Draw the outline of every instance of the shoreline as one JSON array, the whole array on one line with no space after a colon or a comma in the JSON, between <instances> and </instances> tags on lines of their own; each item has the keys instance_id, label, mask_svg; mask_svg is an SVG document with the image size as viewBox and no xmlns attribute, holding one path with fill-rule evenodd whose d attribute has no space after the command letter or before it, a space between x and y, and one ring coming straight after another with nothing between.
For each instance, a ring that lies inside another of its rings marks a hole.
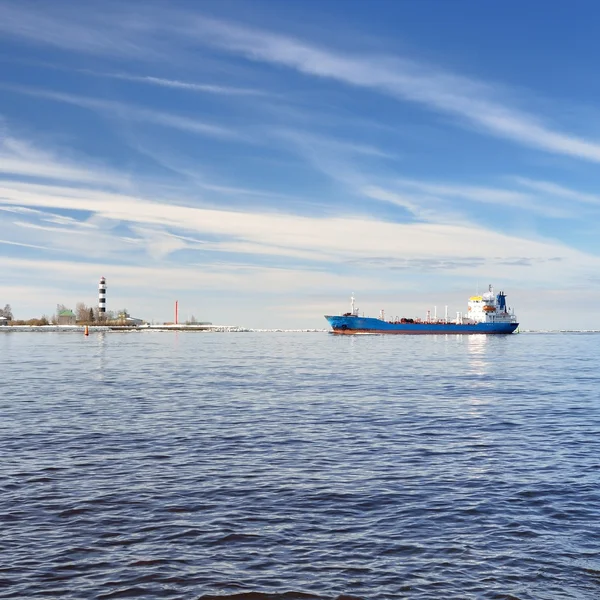
<instances>
[{"instance_id":1,"label":"shoreline","mask_svg":"<svg viewBox=\"0 0 600 600\"><path fill-rule=\"evenodd\" d=\"M167 332L171 331L180 332L225 333L331 333L330 329L307 328L303 329L293 329L273 328L269 329L255 328L248 328L237 326L215 325L206 326L202 325L184 325L114 326L88 326L89 333L107 333L114 332L118 333L135 332ZM43 326L15 325L13 326L0 326L0 334L14 332L37 333L53 332L64 333L76 333L83 334L85 330L85 325L47 325ZM519 334L564 334L568 333L583 334L600 334L600 329L586 330L577 330L564 329L560 330L521 330ZM445 333L441 335L469 335L463 334ZM388 335L386 334L371 334L375 335Z\"/></svg>"},{"instance_id":2,"label":"shoreline","mask_svg":"<svg viewBox=\"0 0 600 600\"><path fill-rule=\"evenodd\" d=\"M214 333L279 332L320 333L327 332L329 329L256 329L237 326L217 325L206 326L202 325L176 325L122 326L88 326L88 333L127 332L167 332L172 331ZM0 326L0 333L5 332L45 333L46 332L75 333L84 334L86 325L47 325L41 326L15 325L13 326Z\"/></svg>"},{"instance_id":3,"label":"shoreline","mask_svg":"<svg viewBox=\"0 0 600 600\"><path fill-rule=\"evenodd\" d=\"M330 329L307 328L301 329L266 328L249 328L238 326L216 325L152 325L144 326L126 325L122 326L114 325L104 326L94 325L88 327L89 333L108 333L113 332L117 333L136 332L167 332L171 331L180 332L225 333L331 333ZM86 325L47 325L43 326L27 325L13 325L11 326L0 326L0 334L13 332L36 333L54 332L63 333L75 333L84 334ZM600 334L600 329L582 330L560 329L562 330L520 330L519 334L564 334L568 333L581 334ZM446 333L442 335L466 335L460 334ZM372 334L376 335L387 335L385 334Z\"/></svg>"}]
</instances>

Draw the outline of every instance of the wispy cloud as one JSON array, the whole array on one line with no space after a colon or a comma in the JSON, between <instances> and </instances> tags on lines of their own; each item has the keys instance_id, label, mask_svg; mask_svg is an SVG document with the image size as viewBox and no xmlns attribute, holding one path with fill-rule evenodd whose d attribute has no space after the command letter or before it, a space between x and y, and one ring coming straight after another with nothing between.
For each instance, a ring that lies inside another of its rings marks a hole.
<instances>
[{"instance_id":1,"label":"wispy cloud","mask_svg":"<svg viewBox=\"0 0 600 600\"><path fill-rule=\"evenodd\" d=\"M443 205L440 200L434 197L425 197L421 196L415 197L408 194L390 190L374 185L369 185L364 187L360 190L363 195L369 198L384 202L390 203L405 209L413 215L425 221L431 221L435 220L436 216L448 222L448 207ZM443 217L440 216L443 212Z\"/></svg>"},{"instance_id":2,"label":"wispy cloud","mask_svg":"<svg viewBox=\"0 0 600 600\"><path fill-rule=\"evenodd\" d=\"M77 263L65 260L34 260L22 258L0 258L0 263L4 272L13 276L18 280L38 277L40 282L61 281L74 281L82 277L89 278L91 273L103 273L108 269L111 274L111 285L146 290L150 282L161 281L164 291L151 284L153 295L170 295L169 289L197 291L199 271L202 275L202 284L204 289L224 289L237 292L251 292L259 289L269 292L292 291L302 289L313 289L330 290L344 283L345 276L309 269L293 269L237 264L225 265L221 263L181 266L176 265L154 266L140 266L124 265L118 261L110 262L93 260ZM374 283L374 278L366 278L365 283Z\"/></svg>"},{"instance_id":3,"label":"wispy cloud","mask_svg":"<svg viewBox=\"0 0 600 600\"><path fill-rule=\"evenodd\" d=\"M153 147L133 141L130 143L138 152L151 158L154 162L193 183L192 189L197 188L239 198L267 199L290 202L307 202L303 198L289 194L263 189L244 187L210 179L203 171L197 162L184 155L175 153L170 148L168 152L162 147ZM182 189L177 189L178 197L182 197ZM185 195L191 194L189 188Z\"/></svg>"},{"instance_id":4,"label":"wispy cloud","mask_svg":"<svg viewBox=\"0 0 600 600\"><path fill-rule=\"evenodd\" d=\"M42 246L38 245L12 241L0 239L0 244L17 246L22 247L31 248L35 249L48 250L49 248L45 246Z\"/></svg>"},{"instance_id":5,"label":"wispy cloud","mask_svg":"<svg viewBox=\"0 0 600 600\"><path fill-rule=\"evenodd\" d=\"M0 30L6 37L25 40L31 43L50 46L61 49L117 57L125 57L143 60L160 60L169 46L164 40L156 39L154 45L148 43L149 35L160 30L160 21L145 16L139 12L134 15L125 13L113 5L110 10L106 4L101 10L94 11L93 7L76 11L67 3L56 2L41 11L39 5L25 2L15 3L5 1L0 3Z\"/></svg>"},{"instance_id":6,"label":"wispy cloud","mask_svg":"<svg viewBox=\"0 0 600 600\"><path fill-rule=\"evenodd\" d=\"M203 93L230 96L267 96L267 92L254 89L192 82L169 79L151 76L145 76L120 73L111 73L82 70L81 72L95 76L134 82L163 87Z\"/></svg>"},{"instance_id":7,"label":"wispy cloud","mask_svg":"<svg viewBox=\"0 0 600 600\"><path fill-rule=\"evenodd\" d=\"M441 113L452 115L488 133L545 151L579 158L600 163L600 143L555 130L534 115L495 100L495 96L507 94L496 86L434 68L428 65L395 57L377 56L353 56L318 47L302 41L263 30L253 29L218 20L196 17L191 25L184 29L188 36L196 35L199 43L207 43L225 50L240 54L252 60L285 66L307 75L335 80L350 85L372 89L407 101L414 102Z\"/></svg>"},{"instance_id":8,"label":"wispy cloud","mask_svg":"<svg viewBox=\"0 0 600 600\"><path fill-rule=\"evenodd\" d=\"M135 262L145 255L145 245L143 240L118 233L108 228L101 228L86 220L79 220L54 213L50 210L33 210L28 212L17 212L12 218L8 215L0 220L0 239L6 244L44 250L44 257L59 256L68 256L73 260L80 261L94 258L115 260L118 256L127 255L130 262Z\"/></svg>"},{"instance_id":9,"label":"wispy cloud","mask_svg":"<svg viewBox=\"0 0 600 600\"><path fill-rule=\"evenodd\" d=\"M295 144L303 148L311 150L316 148L323 149L345 155L351 155L355 154L377 158L394 159L400 158L392 153L368 144L358 143L352 140L341 138L337 139L303 131L279 128L272 132L273 136Z\"/></svg>"},{"instance_id":10,"label":"wispy cloud","mask_svg":"<svg viewBox=\"0 0 600 600\"><path fill-rule=\"evenodd\" d=\"M531 194L520 191L478 186L461 185L442 183L434 183L421 181L410 179L399 179L395 181L399 186L420 191L425 193L464 199L493 204L504 204L512 206L521 206L525 203L529 202L533 199Z\"/></svg>"},{"instance_id":11,"label":"wispy cloud","mask_svg":"<svg viewBox=\"0 0 600 600\"><path fill-rule=\"evenodd\" d=\"M243 140L243 136L237 131L224 126L204 122L194 118L163 112L110 100L99 99L31 87L4 84L0 84L0 89L30 96L69 104L100 112L113 117L118 117L134 121L140 121L177 129L190 133L218 138Z\"/></svg>"},{"instance_id":12,"label":"wispy cloud","mask_svg":"<svg viewBox=\"0 0 600 600\"><path fill-rule=\"evenodd\" d=\"M59 180L67 182L88 183L126 187L130 186L130 179L122 173L89 160L69 160L68 155L68 150L63 148L52 151L41 149L26 140L9 135L6 128L0 127L0 175L21 176L35 178Z\"/></svg>"},{"instance_id":13,"label":"wispy cloud","mask_svg":"<svg viewBox=\"0 0 600 600\"><path fill-rule=\"evenodd\" d=\"M477 186L452 183L434 183L408 179L398 179L393 182L400 190L416 192L427 195L427 199L437 198L440 205L440 198L447 202L459 200L465 200L471 203L494 205L500 210L505 209L516 211L520 214L524 211L537 214L548 218L573 219L581 216L559 203L551 202L546 195L542 196L521 190L513 189L494 188L486 186ZM463 202L463 219L466 212Z\"/></svg>"},{"instance_id":14,"label":"wispy cloud","mask_svg":"<svg viewBox=\"0 0 600 600\"><path fill-rule=\"evenodd\" d=\"M266 30L255 29L177 9L164 10L155 5L145 16L133 15L123 10L106 13L90 10L74 15L63 7L44 14L31 8L2 3L0 7L0 30L8 35L68 49L110 55L118 54L133 57L173 57L179 52L189 53L191 45L208 45L260 62L284 66L303 74L368 89L423 106L438 113L457 117L459 122L500 138L511 140L528 147L594 162L600 162L600 142L564 132L545 121L533 112L520 109L511 101L509 90L505 87L463 76L420 62L402 57L361 54L354 56ZM221 94L221 87L153 77L125 76L121 77L154 84ZM146 113L141 119L167 123L163 117ZM189 126L181 121L170 121L172 126Z\"/></svg>"},{"instance_id":15,"label":"wispy cloud","mask_svg":"<svg viewBox=\"0 0 600 600\"><path fill-rule=\"evenodd\" d=\"M546 195L554 196L581 203L598 206L600 205L600 196L570 189L564 186L552 182L535 180L523 177L513 177L512 179L523 186Z\"/></svg>"}]
</instances>

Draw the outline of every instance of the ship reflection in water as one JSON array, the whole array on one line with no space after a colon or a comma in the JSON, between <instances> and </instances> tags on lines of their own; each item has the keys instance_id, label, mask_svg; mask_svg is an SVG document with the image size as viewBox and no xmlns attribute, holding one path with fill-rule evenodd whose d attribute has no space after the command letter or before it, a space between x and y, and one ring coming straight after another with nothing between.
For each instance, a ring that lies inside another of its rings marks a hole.
<instances>
[{"instance_id":1,"label":"ship reflection in water","mask_svg":"<svg viewBox=\"0 0 600 600\"><path fill-rule=\"evenodd\" d=\"M468 363L468 371L469 375L482 376L486 375L489 364L489 360L487 358L487 349L489 339L487 336L473 335L467 337ZM475 386L478 386L478 382L474 382Z\"/></svg>"}]
</instances>

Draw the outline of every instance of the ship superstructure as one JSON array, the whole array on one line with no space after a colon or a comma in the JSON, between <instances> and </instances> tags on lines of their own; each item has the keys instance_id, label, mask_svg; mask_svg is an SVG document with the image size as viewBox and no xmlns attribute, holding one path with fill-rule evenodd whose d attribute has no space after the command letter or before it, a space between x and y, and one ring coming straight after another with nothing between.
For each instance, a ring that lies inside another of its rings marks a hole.
<instances>
[{"instance_id":1,"label":"ship superstructure","mask_svg":"<svg viewBox=\"0 0 600 600\"><path fill-rule=\"evenodd\" d=\"M468 311L466 319L476 323L497 323L516 322L516 318L514 312L510 312L507 306L505 293L502 291L495 295L492 287L490 284L488 291L481 295L471 296L468 302Z\"/></svg>"},{"instance_id":2,"label":"ship superstructure","mask_svg":"<svg viewBox=\"0 0 600 600\"><path fill-rule=\"evenodd\" d=\"M351 298L351 311L339 316L325 316L332 328L332 332L338 334L376 333L405 334L440 334L445 333L472 334L506 334L513 333L518 327L518 322L513 310L509 309L506 303L506 296L504 292L495 293L491 284L486 292L481 295L471 296L468 301L468 309L466 314L458 312L455 320L449 320L447 314L447 306L444 318L438 318L436 309L433 318L428 310L425 319L413 318L395 318L387 321L383 309L378 318L360 316L353 294Z\"/></svg>"}]
</instances>

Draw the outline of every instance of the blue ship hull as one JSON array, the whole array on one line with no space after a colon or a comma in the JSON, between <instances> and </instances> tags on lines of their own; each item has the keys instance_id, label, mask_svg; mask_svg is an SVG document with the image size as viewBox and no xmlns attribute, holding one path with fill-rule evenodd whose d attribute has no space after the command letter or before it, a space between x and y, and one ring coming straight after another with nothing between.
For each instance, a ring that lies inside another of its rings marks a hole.
<instances>
[{"instance_id":1,"label":"blue ship hull","mask_svg":"<svg viewBox=\"0 0 600 600\"><path fill-rule=\"evenodd\" d=\"M495 323L462 324L446 323L391 323L375 318L352 316L325 316L335 334L458 334L511 334L517 329L518 323L511 322Z\"/></svg>"}]
</instances>

